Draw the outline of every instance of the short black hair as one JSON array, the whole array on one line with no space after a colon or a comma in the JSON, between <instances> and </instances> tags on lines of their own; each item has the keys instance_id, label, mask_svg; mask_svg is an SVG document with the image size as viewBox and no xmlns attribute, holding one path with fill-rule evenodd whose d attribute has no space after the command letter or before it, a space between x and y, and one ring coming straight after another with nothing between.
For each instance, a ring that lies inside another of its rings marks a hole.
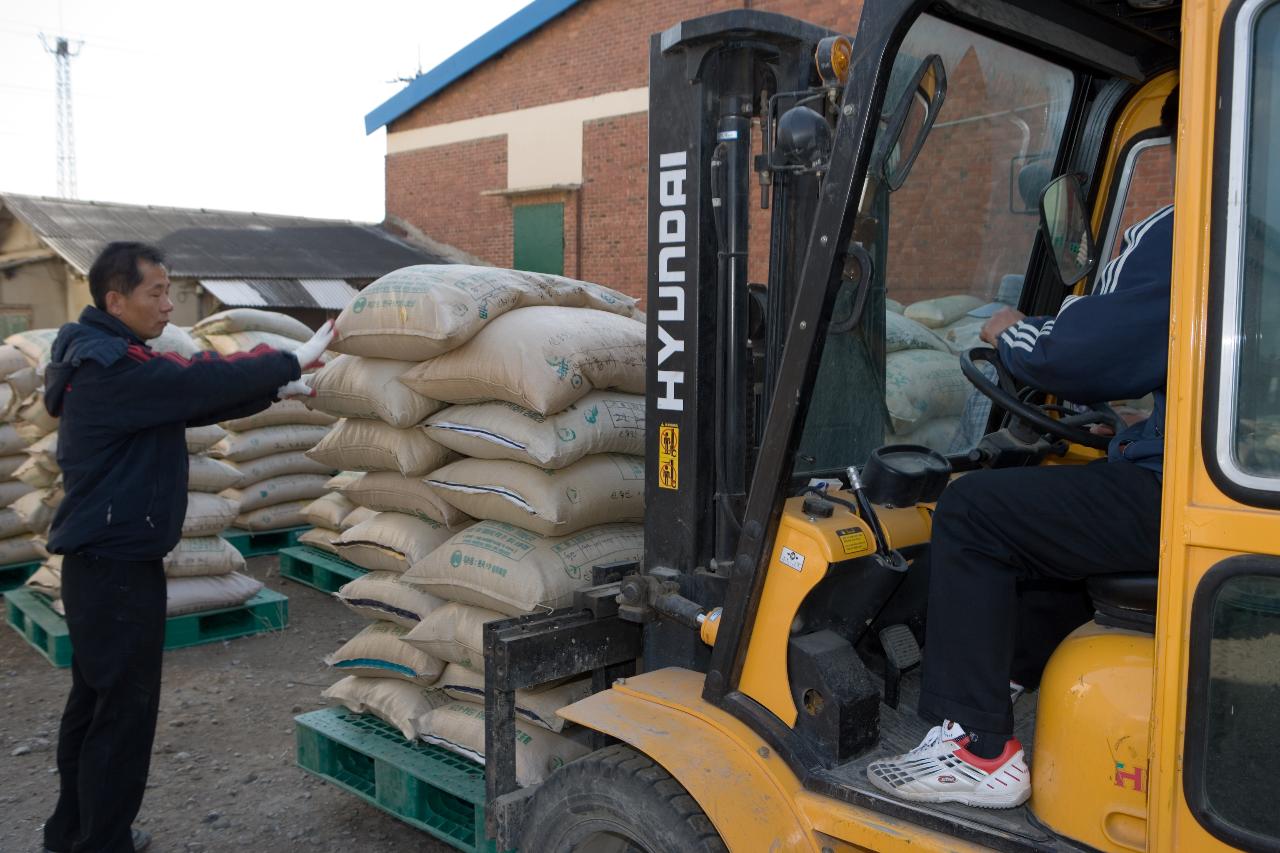
<instances>
[{"instance_id":1,"label":"short black hair","mask_svg":"<svg viewBox=\"0 0 1280 853\"><path fill-rule=\"evenodd\" d=\"M1175 85L1166 99L1161 109L1160 116L1160 124L1163 131L1173 139L1176 139L1179 105L1179 85Z\"/></svg>"},{"instance_id":2,"label":"short black hair","mask_svg":"<svg viewBox=\"0 0 1280 853\"><path fill-rule=\"evenodd\" d=\"M166 262L163 252L157 247L140 242L116 241L107 244L94 262L89 272L89 287L96 307L105 311L107 293L114 291L127 296L142 283L142 274L139 268L139 261L145 261L161 266Z\"/></svg>"}]
</instances>

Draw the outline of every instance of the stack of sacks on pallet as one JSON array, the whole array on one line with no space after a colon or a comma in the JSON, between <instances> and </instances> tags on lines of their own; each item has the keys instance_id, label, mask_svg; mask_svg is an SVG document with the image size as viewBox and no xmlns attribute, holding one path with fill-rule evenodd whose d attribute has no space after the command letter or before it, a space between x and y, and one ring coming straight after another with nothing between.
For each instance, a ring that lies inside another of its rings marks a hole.
<instances>
[{"instance_id":1,"label":"stack of sacks on pallet","mask_svg":"<svg viewBox=\"0 0 1280 853\"><path fill-rule=\"evenodd\" d=\"M920 444L947 453L960 422L960 416L973 388L961 371L957 353L979 344L970 342L968 325L961 332L956 331L965 322L967 313L981 301L973 297L953 296L913 303L900 314L891 307L886 311L886 405L890 422L886 443ZM945 338L948 333L956 339L954 344Z\"/></svg>"},{"instance_id":2,"label":"stack of sacks on pallet","mask_svg":"<svg viewBox=\"0 0 1280 853\"><path fill-rule=\"evenodd\" d=\"M338 550L333 543L340 537L344 522L356 508L349 500L337 492L341 487L361 476L361 472L340 472L325 482L326 493L308 504L302 511L304 521L312 527L298 538L299 544L311 546L337 556Z\"/></svg>"},{"instance_id":3,"label":"stack of sacks on pallet","mask_svg":"<svg viewBox=\"0 0 1280 853\"><path fill-rule=\"evenodd\" d=\"M431 465L399 466L397 473L375 470L376 458L325 457L345 468L371 471L338 491L359 507L380 510L379 517L344 532L335 546L355 563L370 556L355 553L367 525L394 511L454 528L396 562L395 590L414 589L436 603L413 614L419 618L397 642L448 666L436 684L452 701L437 708L438 694L419 703L409 725L400 706L399 728L477 761L484 761L482 625L489 621L568 605L574 590L590 583L591 565L640 558L643 505L643 398L644 330L631 299L603 287L558 277L485 268L440 266L403 269L374 283L340 316L334 349L346 354L315 376L318 407L343 384L339 375L360 363L385 365L381 408L343 412L386 420L387 394L432 402L406 418L413 445L432 448ZM557 766L588 751L553 711L587 695L587 680L517 693L517 777L522 785L538 782ZM327 693L351 707L377 710L370 683L344 679ZM361 425L347 445L392 447L397 443L372 439L385 428ZM350 602L371 600L372 574L345 587L339 595ZM350 419L312 453L331 453ZM455 640L465 624L470 648ZM379 600L391 605L390 589Z\"/></svg>"},{"instance_id":4,"label":"stack of sacks on pallet","mask_svg":"<svg viewBox=\"0 0 1280 853\"><path fill-rule=\"evenodd\" d=\"M0 429L0 444L4 445L4 466L13 468L9 475L13 481L0 488L8 502L0 513L0 565L38 561L47 555L43 544L53 513L62 498L61 473L56 461L57 421L44 409L42 373L58 330L40 328L8 336L2 349L8 377L0 390L0 397L8 397L8 408L2 419L10 422ZM19 368L15 352L22 358L22 364Z\"/></svg>"},{"instance_id":5,"label":"stack of sacks on pallet","mask_svg":"<svg viewBox=\"0 0 1280 853\"><path fill-rule=\"evenodd\" d=\"M40 380L35 369L17 347L6 344L0 347L0 508L8 507L16 500L31 491L31 487L15 476L16 472L28 460L25 452L28 442L19 435L13 423L24 401L38 389ZM0 556L0 564L12 562Z\"/></svg>"}]
</instances>

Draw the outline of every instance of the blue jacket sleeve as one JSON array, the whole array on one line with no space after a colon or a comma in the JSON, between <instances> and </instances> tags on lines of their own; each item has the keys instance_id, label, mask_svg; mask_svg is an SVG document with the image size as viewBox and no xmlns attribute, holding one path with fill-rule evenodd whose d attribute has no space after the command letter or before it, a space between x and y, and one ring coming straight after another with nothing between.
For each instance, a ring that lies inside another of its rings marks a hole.
<instances>
[{"instance_id":1,"label":"blue jacket sleeve","mask_svg":"<svg viewBox=\"0 0 1280 853\"><path fill-rule=\"evenodd\" d=\"M204 351L189 359L170 353L157 353L145 347L134 345L129 347L120 364L103 372L95 392L115 402L114 411L118 424L131 431L168 423L201 424L223 419L228 412L241 411L251 404L271 402L278 387L301 376L296 357L261 345L250 352L225 357Z\"/></svg>"},{"instance_id":2,"label":"blue jacket sleeve","mask_svg":"<svg viewBox=\"0 0 1280 853\"><path fill-rule=\"evenodd\" d=\"M1019 381L1081 404L1139 397L1163 387L1167 378L1172 240L1172 207L1163 209L1130 230L1136 239L1102 272L1095 295L1067 297L1056 317L1028 318L1008 328L997 341L1002 362Z\"/></svg>"}]
</instances>

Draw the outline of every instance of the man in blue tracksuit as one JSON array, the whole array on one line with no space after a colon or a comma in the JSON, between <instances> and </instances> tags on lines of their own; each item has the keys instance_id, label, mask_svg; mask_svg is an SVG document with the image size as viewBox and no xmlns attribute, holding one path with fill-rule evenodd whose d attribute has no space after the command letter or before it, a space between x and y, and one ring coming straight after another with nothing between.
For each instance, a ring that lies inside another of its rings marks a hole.
<instances>
[{"instance_id":1,"label":"man in blue tracksuit","mask_svg":"<svg viewBox=\"0 0 1280 853\"><path fill-rule=\"evenodd\" d=\"M1156 572L1159 561L1159 530L1172 259L1173 207L1168 205L1126 231L1124 251L1100 273L1091 295L1067 297L1055 317L1026 318L1009 308L992 317L983 330L983 339L997 347L1003 363L1018 380L1074 402L1089 403L1154 396L1152 416L1113 437L1107 461L1081 466L1053 466L979 471L956 479L943 494L933 519L930 589L920 714L941 721L911 753L871 763L867 776L874 785L899 798L923 802L953 802L991 808L1018 806L1030 796L1030 775L1020 742L1014 737L1010 682L1018 617L1017 587L1023 581L1079 581L1094 574ZM1161 123L1172 138L1177 125L1177 87L1162 109Z\"/></svg>"},{"instance_id":2,"label":"man in blue tracksuit","mask_svg":"<svg viewBox=\"0 0 1280 853\"><path fill-rule=\"evenodd\" d=\"M49 551L63 555L62 594L73 649L72 686L60 727L57 755L61 796L43 831L47 851L127 853L145 847L150 838L131 827L144 795L158 708L166 603L163 557L178 543L186 511L188 463L184 429L261 411L280 396L305 394L299 368L315 361L333 337L330 324L292 354L261 346L248 354L226 358L204 352L191 359L151 350L144 342L161 334L173 309L163 256L157 249L138 243L109 243L88 273L94 304L58 332L46 372L45 407L60 419L57 457L64 476L65 498L55 514L49 540Z\"/></svg>"}]
</instances>

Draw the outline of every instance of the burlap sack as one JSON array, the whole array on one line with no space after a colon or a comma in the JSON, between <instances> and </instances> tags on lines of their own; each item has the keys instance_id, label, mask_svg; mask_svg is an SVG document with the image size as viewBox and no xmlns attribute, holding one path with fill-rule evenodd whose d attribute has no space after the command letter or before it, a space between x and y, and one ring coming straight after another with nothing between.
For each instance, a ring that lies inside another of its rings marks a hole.
<instances>
[{"instance_id":1,"label":"burlap sack","mask_svg":"<svg viewBox=\"0 0 1280 853\"><path fill-rule=\"evenodd\" d=\"M430 711L452 701L443 691L430 687L424 687L395 678L347 676L325 690L322 695L340 703L354 713L369 713L398 729L408 742L416 742L421 733L420 722Z\"/></svg>"},{"instance_id":2,"label":"burlap sack","mask_svg":"<svg viewBox=\"0 0 1280 853\"><path fill-rule=\"evenodd\" d=\"M57 430L58 426L58 419L49 414L44 404L43 395L35 395L17 409L16 417L17 423L15 428L28 444L32 444L41 438Z\"/></svg>"},{"instance_id":3,"label":"burlap sack","mask_svg":"<svg viewBox=\"0 0 1280 853\"><path fill-rule=\"evenodd\" d=\"M294 425L313 425L328 426L336 422L336 418L322 411L313 411L297 399L279 400L259 413L225 422L221 425L231 432L245 432L269 426Z\"/></svg>"},{"instance_id":4,"label":"burlap sack","mask_svg":"<svg viewBox=\"0 0 1280 853\"><path fill-rule=\"evenodd\" d=\"M930 349L944 352L949 351L946 343L928 327L898 313L886 311L886 351L890 353L911 349Z\"/></svg>"},{"instance_id":5,"label":"burlap sack","mask_svg":"<svg viewBox=\"0 0 1280 853\"><path fill-rule=\"evenodd\" d=\"M302 513L309 523L316 527L338 530L343 520L355 506L347 498L340 494L332 493L327 493L311 501Z\"/></svg>"},{"instance_id":6,"label":"burlap sack","mask_svg":"<svg viewBox=\"0 0 1280 853\"><path fill-rule=\"evenodd\" d=\"M332 466L310 459L304 450L294 450L281 453L275 453L235 464L242 474L235 486L243 488L264 480L287 475L323 475L330 478L334 470Z\"/></svg>"},{"instance_id":7,"label":"burlap sack","mask_svg":"<svg viewBox=\"0 0 1280 853\"><path fill-rule=\"evenodd\" d=\"M241 472L235 465L202 455L189 455L189 469L188 490L195 492L220 492L237 484L242 476Z\"/></svg>"},{"instance_id":8,"label":"burlap sack","mask_svg":"<svg viewBox=\"0 0 1280 853\"><path fill-rule=\"evenodd\" d=\"M516 718L516 775L518 784L523 787L541 783L549 775L564 764L588 754L591 750L588 745ZM420 735L422 740L445 748L480 764L484 764L484 708L470 703L454 701L430 712L424 719L425 730Z\"/></svg>"},{"instance_id":9,"label":"burlap sack","mask_svg":"<svg viewBox=\"0 0 1280 853\"><path fill-rule=\"evenodd\" d=\"M38 391L42 391L44 386L43 379L38 374L35 368L27 367L8 376L4 381L12 390L16 400L23 400Z\"/></svg>"},{"instance_id":10,"label":"burlap sack","mask_svg":"<svg viewBox=\"0 0 1280 853\"><path fill-rule=\"evenodd\" d=\"M415 563L425 557L449 538L452 532L441 523L392 512L376 513L371 519L344 531L335 544L340 555L351 563L369 570L402 573Z\"/></svg>"},{"instance_id":11,"label":"burlap sack","mask_svg":"<svg viewBox=\"0 0 1280 853\"><path fill-rule=\"evenodd\" d=\"M558 733L564 728L566 721L556 714L556 710L591 696L591 678L585 677L562 683L544 690L537 691L517 690L515 694L516 715L518 719ZM485 699L484 675L472 671L465 667L450 663L435 686L447 693L453 699L483 706Z\"/></svg>"},{"instance_id":12,"label":"burlap sack","mask_svg":"<svg viewBox=\"0 0 1280 853\"><path fill-rule=\"evenodd\" d=\"M337 491L362 477L364 472L348 471L340 471L331 478L326 484L326 488L331 491Z\"/></svg>"},{"instance_id":13,"label":"burlap sack","mask_svg":"<svg viewBox=\"0 0 1280 853\"><path fill-rule=\"evenodd\" d=\"M456 455L430 438L422 425L406 429L397 429L377 419L342 419L308 454L310 458L338 469L350 471L397 471L407 476L422 476L455 459Z\"/></svg>"},{"instance_id":14,"label":"burlap sack","mask_svg":"<svg viewBox=\"0 0 1280 853\"><path fill-rule=\"evenodd\" d=\"M594 389L614 389L641 395L645 389L645 325L638 321L602 311L553 307L533 307L507 313L489 323L464 346L419 365L400 378L406 385L425 396L454 403L474 403L503 399L545 415L561 411Z\"/></svg>"},{"instance_id":15,"label":"burlap sack","mask_svg":"<svg viewBox=\"0 0 1280 853\"><path fill-rule=\"evenodd\" d=\"M286 529L305 526L306 520L303 513L311 499L286 502L268 506L237 515L234 521L234 526L243 530L258 531Z\"/></svg>"},{"instance_id":16,"label":"burlap sack","mask_svg":"<svg viewBox=\"0 0 1280 853\"><path fill-rule=\"evenodd\" d=\"M6 481L11 479L18 468L27 461L28 455L21 453L16 453L11 455L0 456L0 481Z\"/></svg>"},{"instance_id":17,"label":"burlap sack","mask_svg":"<svg viewBox=\"0 0 1280 853\"><path fill-rule=\"evenodd\" d=\"M526 463L501 460L463 459L440 468L425 480L445 500L474 518L502 521L548 536L564 536L592 526L611 522L642 521L644 516L644 457L615 454L594 454L559 470L540 468Z\"/></svg>"},{"instance_id":18,"label":"burlap sack","mask_svg":"<svg viewBox=\"0 0 1280 853\"><path fill-rule=\"evenodd\" d=\"M593 308L632 317L636 300L602 286L546 274L464 265L421 265L402 268L386 275L366 287L338 318L339 336L331 346L338 352L369 357L422 361L448 351L466 342L491 320L512 309L532 305L557 305Z\"/></svg>"},{"instance_id":19,"label":"burlap sack","mask_svg":"<svg viewBox=\"0 0 1280 853\"><path fill-rule=\"evenodd\" d=\"M14 425L8 423L0 424L0 455L7 456L23 453L29 444L18 433Z\"/></svg>"},{"instance_id":20,"label":"burlap sack","mask_svg":"<svg viewBox=\"0 0 1280 853\"><path fill-rule=\"evenodd\" d=\"M901 434L886 434L884 443L922 445L943 453L948 451L962 420L958 417L950 416L927 421L912 432Z\"/></svg>"},{"instance_id":21,"label":"burlap sack","mask_svg":"<svg viewBox=\"0 0 1280 853\"><path fill-rule=\"evenodd\" d=\"M7 377L18 371L29 368L31 364L18 348L10 344L0 345L0 377Z\"/></svg>"},{"instance_id":22,"label":"burlap sack","mask_svg":"<svg viewBox=\"0 0 1280 853\"><path fill-rule=\"evenodd\" d=\"M171 352L188 359L200 351L200 347L186 330L169 323L159 337L147 341L148 347L157 352Z\"/></svg>"},{"instance_id":23,"label":"burlap sack","mask_svg":"<svg viewBox=\"0 0 1280 853\"><path fill-rule=\"evenodd\" d=\"M58 477L58 473L41 464L41 459L37 456L29 456L25 462L14 472L14 478L36 489L42 489L50 487Z\"/></svg>"},{"instance_id":24,"label":"burlap sack","mask_svg":"<svg viewBox=\"0 0 1280 853\"><path fill-rule=\"evenodd\" d=\"M937 328L951 324L972 310L984 304L983 299L967 294L956 294L916 302L906 307L904 311L905 317L930 328Z\"/></svg>"},{"instance_id":25,"label":"burlap sack","mask_svg":"<svg viewBox=\"0 0 1280 853\"><path fill-rule=\"evenodd\" d=\"M34 491L34 488L18 480L11 480L6 482L0 482L0 508L11 506L13 502L25 495Z\"/></svg>"},{"instance_id":26,"label":"burlap sack","mask_svg":"<svg viewBox=\"0 0 1280 853\"><path fill-rule=\"evenodd\" d=\"M196 492L189 492L187 498L187 510L182 529L182 536L187 538L212 536L231 526L238 512L236 504L216 494Z\"/></svg>"},{"instance_id":27,"label":"burlap sack","mask_svg":"<svg viewBox=\"0 0 1280 853\"><path fill-rule=\"evenodd\" d=\"M43 533L47 531L52 520L53 514L53 509L49 504L49 489L38 489L16 500L5 512L15 512L23 528L14 533L26 532Z\"/></svg>"},{"instance_id":28,"label":"burlap sack","mask_svg":"<svg viewBox=\"0 0 1280 853\"><path fill-rule=\"evenodd\" d=\"M17 404L21 399L16 393L12 387L4 383L0 383L0 420L12 420L16 415Z\"/></svg>"},{"instance_id":29,"label":"burlap sack","mask_svg":"<svg viewBox=\"0 0 1280 853\"><path fill-rule=\"evenodd\" d=\"M316 548L336 556L338 552L336 547L332 543L337 540L340 534L339 530L320 527L315 527L298 536L298 544Z\"/></svg>"},{"instance_id":30,"label":"burlap sack","mask_svg":"<svg viewBox=\"0 0 1280 853\"><path fill-rule=\"evenodd\" d=\"M169 578L222 575L245 570L245 559L231 543L219 536L182 538L177 545L164 559L165 574Z\"/></svg>"},{"instance_id":31,"label":"burlap sack","mask_svg":"<svg viewBox=\"0 0 1280 853\"><path fill-rule=\"evenodd\" d=\"M38 329L16 333L4 339L5 344L12 346L19 350L30 366L36 366L48 362L52 345L58 333L58 329Z\"/></svg>"},{"instance_id":32,"label":"burlap sack","mask_svg":"<svg viewBox=\"0 0 1280 853\"><path fill-rule=\"evenodd\" d=\"M502 459L525 462L546 468L562 468L590 454L602 453L645 454L645 399L641 396L609 391L593 391L560 413L544 416L521 406L503 401L453 406L429 418L427 422L428 434L439 443L465 456L488 459Z\"/></svg>"},{"instance_id":33,"label":"burlap sack","mask_svg":"<svg viewBox=\"0 0 1280 853\"><path fill-rule=\"evenodd\" d=\"M60 598L61 592L61 556L56 555L49 558L26 580L24 585L28 588L34 590L54 599Z\"/></svg>"},{"instance_id":34,"label":"burlap sack","mask_svg":"<svg viewBox=\"0 0 1280 853\"><path fill-rule=\"evenodd\" d=\"M317 425L285 425L266 427L242 433L229 434L208 450L209 455L239 463L257 459L265 456L293 451L306 451L322 441L329 432L329 427Z\"/></svg>"},{"instance_id":35,"label":"burlap sack","mask_svg":"<svg viewBox=\"0 0 1280 853\"><path fill-rule=\"evenodd\" d=\"M327 664L348 674L372 677L394 677L428 687L437 680L443 669L442 662L402 641L407 629L393 623L382 621L369 625L325 660Z\"/></svg>"},{"instance_id":36,"label":"burlap sack","mask_svg":"<svg viewBox=\"0 0 1280 853\"><path fill-rule=\"evenodd\" d=\"M196 323L192 330L193 334L204 336L213 335L222 335L248 331L271 332L288 338L295 342L306 342L312 335L312 330L303 322L283 313L249 308L232 308L211 315Z\"/></svg>"},{"instance_id":37,"label":"burlap sack","mask_svg":"<svg viewBox=\"0 0 1280 853\"><path fill-rule=\"evenodd\" d=\"M27 454L48 471L60 473L60 469L56 458L58 438L58 433L54 432L45 436L28 447Z\"/></svg>"},{"instance_id":38,"label":"burlap sack","mask_svg":"<svg viewBox=\"0 0 1280 853\"><path fill-rule=\"evenodd\" d=\"M343 520L339 529L345 531L370 520L376 517L378 511L363 507L356 507Z\"/></svg>"},{"instance_id":39,"label":"burlap sack","mask_svg":"<svg viewBox=\"0 0 1280 853\"><path fill-rule=\"evenodd\" d=\"M336 593L336 597L356 612L372 620L385 620L409 629L415 628L424 616L444 604L442 600L423 591L400 582L400 575L393 572L372 572L346 584Z\"/></svg>"},{"instance_id":40,"label":"burlap sack","mask_svg":"<svg viewBox=\"0 0 1280 853\"><path fill-rule=\"evenodd\" d=\"M190 427L186 429L185 434L188 453L194 455L204 453L228 435L227 431L216 425L209 425L200 427Z\"/></svg>"},{"instance_id":41,"label":"burlap sack","mask_svg":"<svg viewBox=\"0 0 1280 853\"><path fill-rule=\"evenodd\" d=\"M322 412L349 418L379 419L397 428L408 428L420 423L428 416L442 409L445 404L418 394L400 382L399 377L415 366L418 362L368 358L343 354L317 372L310 382L316 396L307 399L307 405Z\"/></svg>"},{"instance_id":42,"label":"burlap sack","mask_svg":"<svg viewBox=\"0 0 1280 853\"><path fill-rule=\"evenodd\" d=\"M435 490L421 477L407 477L396 472L371 472L361 474L349 484L342 487L341 492L353 504L381 512L398 512L426 520L442 523L451 528L456 528L473 520L436 494Z\"/></svg>"},{"instance_id":43,"label":"burlap sack","mask_svg":"<svg viewBox=\"0 0 1280 853\"><path fill-rule=\"evenodd\" d=\"M167 582L167 615L171 617L188 613L237 607L252 599L264 586L260 581L239 573L232 573L218 576L169 578Z\"/></svg>"},{"instance_id":44,"label":"burlap sack","mask_svg":"<svg viewBox=\"0 0 1280 853\"><path fill-rule=\"evenodd\" d=\"M239 489L233 488L222 491L222 496L239 504L241 514L249 513L255 510L288 502L304 501L308 504L325 493L325 484L329 478L329 474L291 474L267 479Z\"/></svg>"},{"instance_id":45,"label":"burlap sack","mask_svg":"<svg viewBox=\"0 0 1280 853\"><path fill-rule=\"evenodd\" d=\"M43 547L43 539L35 534L21 534L0 539L0 565L9 565L19 563L25 563L43 559L48 556ZM10 510L0 511L1 517Z\"/></svg>"},{"instance_id":46,"label":"burlap sack","mask_svg":"<svg viewBox=\"0 0 1280 853\"><path fill-rule=\"evenodd\" d=\"M891 417L892 431L900 434L914 431L927 422L936 418L960 415L973 386L962 375L957 357L947 353L930 350L905 350L888 354L886 358L886 406Z\"/></svg>"},{"instance_id":47,"label":"burlap sack","mask_svg":"<svg viewBox=\"0 0 1280 853\"><path fill-rule=\"evenodd\" d=\"M0 539L6 539L31 532L22 515L11 506L0 510ZM37 494L34 490L31 494Z\"/></svg>"},{"instance_id":48,"label":"burlap sack","mask_svg":"<svg viewBox=\"0 0 1280 853\"><path fill-rule=\"evenodd\" d=\"M446 662L464 667L482 675L484 670L483 627L486 622L509 618L497 611L453 601L447 601L440 607L425 615L421 622L403 638L406 642ZM402 576L402 583L409 585Z\"/></svg>"},{"instance_id":49,"label":"burlap sack","mask_svg":"<svg viewBox=\"0 0 1280 853\"><path fill-rule=\"evenodd\" d=\"M263 345L282 352L290 352L299 346L299 341L283 335L265 331L244 331L224 334L202 334L196 339L205 343L208 347L224 357L252 350Z\"/></svg>"},{"instance_id":50,"label":"burlap sack","mask_svg":"<svg viewBox=\"0 0 1280 853\"><path fill-rule=\"evenodd\" d=\"M404 581L446 599L476 605L513 616L538 611L546 611L571 604L574 591L591 583L591 566L620 561L638 561L643 553L643 525L622 523L599 525L566 537L547 537L499 521L481 521L451 538L405 572Z\"/></svg>"}]
</instances>

